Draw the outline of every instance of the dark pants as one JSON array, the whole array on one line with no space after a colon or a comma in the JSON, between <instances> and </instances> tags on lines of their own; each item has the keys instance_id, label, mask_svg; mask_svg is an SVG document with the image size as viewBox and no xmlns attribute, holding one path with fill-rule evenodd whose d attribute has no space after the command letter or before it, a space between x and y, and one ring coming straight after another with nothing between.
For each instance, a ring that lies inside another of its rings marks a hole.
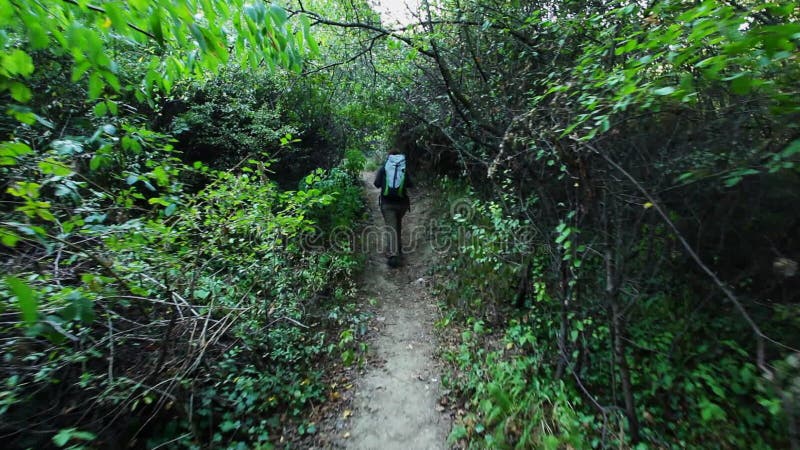
<instances>
[{"instance_id":1,"label":"dark pants","mask_svg":"<svg viewBox=\"0 0 800 450\"><path fill-rule=\"evenodd\" d=\"M381 212L385 222L385 230L384 234L386 243L386 251L388 257L398 256L402 254L402 245L401 241L402 229L402 219L408 209L407 205L384 202L381 205Z\"/></svg>"}]
</instances>

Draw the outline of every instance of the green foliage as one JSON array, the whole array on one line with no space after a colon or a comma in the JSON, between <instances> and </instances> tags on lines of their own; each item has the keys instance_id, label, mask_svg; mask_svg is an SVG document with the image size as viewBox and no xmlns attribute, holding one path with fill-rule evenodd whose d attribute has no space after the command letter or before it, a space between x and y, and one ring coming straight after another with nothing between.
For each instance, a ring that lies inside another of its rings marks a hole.
<instances>
[{"instance_id":1,"label":"green foliage","mask_svg":"<svg viewBox=\"0 0 800 450\"><path fill-rule=\"evenodd\" d=\"M456 251L464 256L451 259L443 269L449 272L458 273L458 277L450 278L444 287L443 298L455 313L491 321L498 320L498 309L503 307L502 300L514 297L515 281L527 262L526 254L532 251L533 235L525 219L505 216L500 202L511 204L515 199L505 196L498 200L485 202L477 199L472 191L455 185L448 179L442 179L442 188L448 195L450 207L438 230L437 244L444 250Z\"/></svg>"},{"instance_id":2,"label":"green foliage","mask_svg":"<svg viewBox=\"0 0 800 450\"><path fill-rule=\"evenodd\" d=\"M359 191L346 175L319 171L310 176L318 187L283 192L266 180L265 165L254 160L241 175L210 171L202 165L184 166L168 158L161 164L149 164L152 170L121 183L112 204L133 205L151 188L166 191L145 204L154 205L151 213L121 221L108 218L108 205L96 210L89 199L83 202L84 213L70 219L71 227L57 236L43 229L38 242L31 237L21 237L27 245L48 245L56 251L42 254L44 259L63 258L62 272L83 268L77 284L65 280L62 273L28 273L5 280L22 314L24 328L3 326L3 334L16 337L4 349L8 369L30 365L39 369L22 377L7 372L2 408L8 424L18 423L25 411L41 407L30 392L38 386L57 397L63 379L92 398L98 411L127 411L135 417L156 414L167 400L173 403L189 388L195 390L195 403L178 406L176 421L150 428L155 443L192 430L194 441L206 436L216 443L266 442L277 425L276 416L285 412L300 419L309 403L324 399L323 375L318 364L326 358L354 357L363 319L350 306L349 313L330 317L326 311L353 303L353 274L360 264L340 242L309 248L303 239L315 226L330 227L312 220L315 211L331 206L337 209L339 223L352 222L361 214ZM170 386L156 390L150 387L150 375L137 370L137 358L116 359L106 351L122 352L139 350L139 338L159 342L158 336L172 336L160 352L141 355ZM206 187L194 195L183 193L173 179L199 172L211 180ZM61 447L72 439L92 440L89 434L77 434L65 429L53 438ZM122 317L153 322L144 330L128 329ZM69 243L79 237L97 242L91 249L84 250ZM106 337L104 347L86 346L116 328L124 333ZM201 360L213 375L197 378L193 372ZM171 314L162 297L180 302ZM34 352L16 347L15 340L27 341ZM176 314L184 315L182 325L175 329ZM66 371L76 363L83 366L82 371ZM349 333L349 340L343 341L340 333ZM113 365L100 363L110 357Z\"/></svg>"},{"instance_id":3,"label":"green foliage","mask_svg":"<svg viewBox=\"0 0 800 450\"><path fill-rule=\"evenodd\" d=\"M80 431L73 428L67 428L59 431L52 439L53 443L59 447L64 447L71 441L77 440L78 441L92 441L97 437L90 432ZM86 447L79 445L69 445L68 449L81 449Z\"/></svg>"},{"instance_id":4,"label":"green foliage","mask_svg":"<svg viewBox=\"0 0 800 450\"><path fill-rule=\"evenodd\" d=\"M176 148L183 150L187 159L200 160L218 169L231 168L248 158L258 155L273 157L273 178L285 187L293 186L299 178L318 167L330 168L336 164L342 155L337 151L320 151L321 148L338 148L347 142L341 131L344 122L322 103L320 86L312 83L296 86L304 80L291 73L255 69L229 64L214 77L176 85L174 95L163 107L161 122L177 139Z\"/></svg>"},{"instance_id":5,"label":"green foliage","mask_svg":"<svg viewBox=\"0 0 800 450\"><path fill-rule=\"evenodd\" d=\"M355 178L360 176L360 173L365 169L367 161L366 157L360 150L354 149L350 149L345 152L345 157L342 168Z\"/></svg>"},{"instance_id":6,"label":"green foliage","mask_svg":"<svg viewBox=\"0 0 800 450\"><path fill-rule=\"evenodd\" d=\"M499 350L488 350L484 346L491 345L491 335L481 321L474 321L471 330L462 332L462 340L458 347L445 354L445 359L452 364L452 377L445 380L446 386L457 388L466 398L465 407L466 413L452 429L450 441L466 440L471 448L559 448L565 446L589 448L592 436L585 430L597 427L598 418L580 411L581 403L579 394L560 381L549 381L551 374L547 372L544 352L536 351L539 341L534 329L530 324L513 321L508 325Z\"/></svg>"},{"instance_id":7,"label":"green foliage","mask_svg":"<svg viewBox=\"0 0 800 450\"><path fill-rule=\"evenodd\" d=\"M574 278L567 284L547 270L551 256L546 252L524 251L541 239L528 224L515 220L496 205L457 188L458 200L469 207L445 219L442 228L461 238L450 250L443 272L448 274L438 286L446 314L441 323L461 331L460 343L444 352L451 367L443 382L463 400L465 413L454 426L450 440L462 441L475 448L520 448L599 447L631 445L624 431L628 426L625 414L611 406L618 394L610 384L616 375L606 362L614 358L607 344L612 336L605 308L591 289L580 289L592 283L591 276L602 277L603 261L574 243L578 232L562 222L555 230L555 243ZM753 446L766 449L783 438L784 414L781 406L781 390L775 390L774 383L761 377L738 339L745 329L735 322L714 320L716 310L697 307L688 288L677 288L677 279L662 274L640 286L650 296L631 307L627 332L633 347L626 353L636 388L634 394L642 422L641 439L670 448L697 445L711 439L725 447ZM568 311L566 340L560 339L563 283L580 290L581 307ZM532 258L524 309L511 309L519 279L519 258ZM559 342L567 342L572 374L557 380ZM669 246L669 238L657 232L651 235L651 244ZM649 245L641 244L639 256L650 254ZM689 335L696 336L700 346L684 338ZM505 196L506 205L513 211L514 201ZM527 232L533 239L519 240ZM682 318L695 317L689 325ZM471 241L462 236L478 236ZM513 242L526 244L514 248Z\"/></svg>"},{"instance_id":8,"label":"green foliage","mask_svg":"<svg viewBox=\"0 0 800 450\"><path fill-rule=\"evenodd\" d=\"M277 186L262 153L274 154L299 142L294 136L320 125L303 123L299 115L274 97L286 94L289 74L242 70L237 62L299 70L306 43L314 51L308 21L300 21L301 34L294 33L292 20L277 6L212 3L108 2L92 7L64 2L45 12L38 3L3 7L3 68L0 90L9 90L8 116L0 124L7 137L0 147L0 169L8 179L0 222L6 277L0 287L1 311L9 316L0 329L4 359L0 405L3 431L14 430L13 448L45 445L73 448L134 441L187 446L270 446L282 418L302 422L309 405L325 399L324 368L341 362L343 353L358 359L364 318L354 305L353 275L362 262L344 250L348 242L325 241L309 247L305 237L317 229L330 234L330 223L315 223L313 215L330 206L337 209L336 222L350 225L362 215L360 191L343 172L314 172L317 187L285 192ZM236 167L236 172L214 171L189 152L205 145L217 147L216 166ZM304 108L321 115L326 110L305 104ZM347 343L339 338L344 331L351 333ZM331 318L332 310L348 311ZM181 101L191 104L180 112Z\"/></svg>"},{"instance_id":9,"label":"green foliage","mask_svg":"<svg viewBox=\"0 0 800 450\"><path fill-rule=\"evenodd\" d=\"M272 147L274 152L278 151L276 144L286 136L297 135L303 124L290 122L286 116L287 108L282 105L280 90L285 89L288 81L284 74L271 74L263 71L249 72L240 67L229 66L214 78L195 81L185 86L176 86L176 96L169 105L169 111L185 110L171 118L170 131L179 141L180 147L188 150L189 156L211 163L220 168L232 167L244 159L266 151Z\"/></svg>"},{"instance_id":10,"label":"green foliage","mask_svg":"<svg viewBox=\"0 0 800 450\"><path fill-rule=\"evenodd\" d=\"M0 0L1 175L0 240L3 259L0 391L0 430L14 435L12 446L104 446L111 442L233 448L268 447L285 420L300 434L314 433L317 425L304 419L307 406L324 400L325 367L361 363L365 317L353 303L353 276L360 266L351 232L364 216L358 174L378 166L364 157L394 145L418 164L465 177L438 232L449 255L439 293L448 308L443 322L463 330L460 344L446 355L452 366L449 385L467 406L452 435L480 448L691 447L714 443L725 448L789 446L786 429L798 417L798 358L770 342L798 340L793 274L798 212L787 207L798 193L798 19L795 1L659 1L648 5L625 2L495 2L480 0L430 2L424 26L387 30L365 2L307 1L299 12L263 2L170 0L25 2ZM688 241L712 272L737 294L742 308L731 308L684 254L680 243ZM744 311L770 336L764 352L750 338L754 331L736 316Z\"/></svg>"},{"instance_id":11,"label":"green foliage","mask_svg":"<svg viewBox=\"0 0 800 450\"><path fill-rule=\"evenodd\" d=\"M33 95L24 80L37 70L30 53L50 48L55 54L67 54L73 58L71 76L72 83L88 78L88 99L93 100L138 88L121 82L116 61L111 58L108 49L114 41L138 47L146 61L147 72L137 93L138 97L147 98L154 87L168 94L178 79L206 70L214 72L234 56L255 68L261 58L273 67L277 65L301 70L303 56L317 48L308 30L309 22L293 25L282 7L276 5L266 6L261 3L246 5L242 1L229 2L207 1L200 2L138 1L129 3L109 1L96 6L75 2L59 2L47 6L34 2L3 2L2 8L5 12L0 22L4 29L12 31L1 38L3 70L0 74L0 92L9 91L16 102L27 103ZM294 32L297 26L302 32Z\"/></svg>"},{"instance_id":12,"label":"green foliage","mask_svg":"<svg viewBox=\"0 0 800 450\"><path fill-rule=\"evenodd\" d=\"M23 321L29 326L36 324L38 313L37 302L31 288L21 280L12 276L10 276L5 279L7 285L15 296L20 310Z\"/></svg>"},{"instance_id":13,"label":"green foliage","mask_svg":"<svg viewBox=\"0 0 800 450\"><path fill-rule=\"evenodd\" d=\"M669 447L786 447L797 439L790 433L797 416L797 397L787 383L798 373L785 362L799 336L787 311L794 310L795 268L797 211L786 206L798 197L797 141L798 20L796 2L663 1L639 4L627 2L441 2L424 11L431 21L396 40L411 56L397 78L393 86L406 94L403 116L408 143L440 174L459 174L471 187L441 226L450 243L439 292L448 308L443 322L462 330L481 320L496 331L462 352L475 366L457 366L466 375L453 385L474 416L460 422L457 435L468 436L470 445L522 446ZM593 417L575 433L587 439L578 444L561 441L544 425L540 441L522 440L519 426L498 421L515 401L539 405L537 399L506 390L517 378L549 387L561 382L578 417ZM535 345L509 357L500 352L513 321L535 337ZM503 382L478 387L486 373ZM517 368L512 364L529 356L531 368Z\"/></svg>"},{"instance_id":14,"label":"green foliage","mask_svg":"<svg viewBox=\"0 0 800 450\"><path fill-rule=\"evenodd\" d=\"M360 179L347 169L349 163L346 159L341 165L330 170L325 177L325 172L320 169L304 178L301 183L301 188L310 192L330 196L330 202L316 205L309 212L309 219L317 225L316 231L322 233L316 239L330 241L332 237L336 240L346 237L347 241L341 241L336 243L349 248L355 243L351 242L354 221L364 218L365 210L361 194Z\"/></svg>"}]
</instances>

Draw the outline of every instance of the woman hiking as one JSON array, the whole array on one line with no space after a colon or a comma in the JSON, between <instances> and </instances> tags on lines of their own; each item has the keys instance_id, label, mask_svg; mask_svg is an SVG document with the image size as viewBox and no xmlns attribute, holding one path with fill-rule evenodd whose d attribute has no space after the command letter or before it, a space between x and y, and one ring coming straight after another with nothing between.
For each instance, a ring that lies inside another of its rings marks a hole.
<instances>
[{"instance_id":1,"label":"woman hiking","mask_svg":"<svg viewBox=\"0 0 800 450\"><path fill-rule=\"evenodd\" d=\"M391 267L399 267L402 263L403 258L401 237L402 233L402 218L410 208L410 201L407 189L414 186L406 169L406 157L396 149L390 149L386 161L376 174L374 186L381 189L379 200L380 209L385 222L385 233L387 264Z\"/></svg>"}]
</instances>

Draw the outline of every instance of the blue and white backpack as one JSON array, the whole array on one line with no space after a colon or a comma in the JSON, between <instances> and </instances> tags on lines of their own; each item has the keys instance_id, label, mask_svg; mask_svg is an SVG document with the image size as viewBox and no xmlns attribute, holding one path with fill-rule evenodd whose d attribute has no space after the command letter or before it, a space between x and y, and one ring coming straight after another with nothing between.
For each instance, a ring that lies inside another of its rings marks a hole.
<instances>
[{"instance_id":1,"label":"blue and white backpack","mask_svg":"<svg viewBox=\"0 0 800 450\"><path fill-rule=\"evenodd\" d=\"M389 155L385 165L385 177L382 195L389 198L403 198L405 195L404 191L406 178L406 160L404 155L401 154Z\"/></svg>"}]
</instances>

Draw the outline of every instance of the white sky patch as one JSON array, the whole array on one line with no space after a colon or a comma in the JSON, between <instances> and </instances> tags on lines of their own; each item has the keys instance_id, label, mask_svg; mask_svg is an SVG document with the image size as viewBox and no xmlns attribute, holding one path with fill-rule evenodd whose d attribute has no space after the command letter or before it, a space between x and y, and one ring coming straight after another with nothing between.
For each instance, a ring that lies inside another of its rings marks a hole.
<instances>
[{"instance_id":1,"label":"white sky patch","mask_svg":"<svg viewBox=\"0 0 800 450\"><path fill-rule=\"evenodd\" d=\"M419 7L420 0L371 0L374 9L380 13L384 24L389 25L397 23L401 25L407 25L417 20L413 16L412 12L416 13Z\"/></svg>"}]
</instances>

